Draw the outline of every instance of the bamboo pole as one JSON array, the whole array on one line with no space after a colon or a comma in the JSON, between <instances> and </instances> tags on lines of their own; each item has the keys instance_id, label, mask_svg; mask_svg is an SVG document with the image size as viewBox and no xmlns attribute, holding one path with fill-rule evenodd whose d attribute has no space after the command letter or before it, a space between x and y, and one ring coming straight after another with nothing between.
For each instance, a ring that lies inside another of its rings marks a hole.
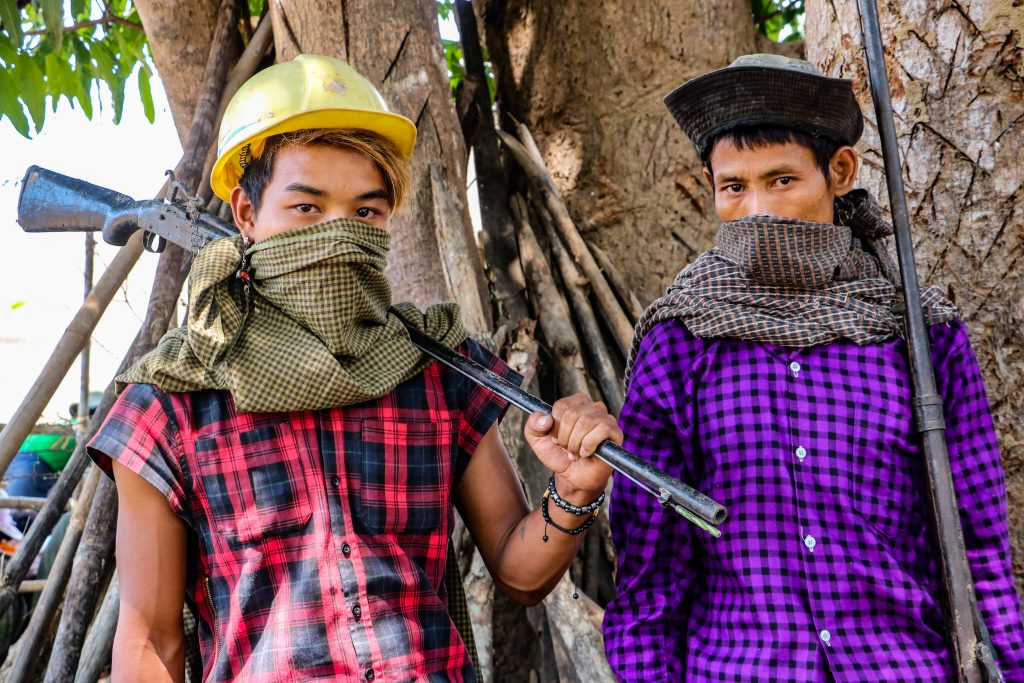
<instances>
[{"instance_id":1,"label":"bamboo pole","mask_svg":"<svg viewBox=\"0 0 1024 683\"><path fill-rule=\"evenodd\" d=\"M44 367L9 422L0 433L0 475L6 472L18 449L29 434L51 398L91 335L99 319L143 252L142 233L137 233L120 249L93 288L65 331Z\"/></svg>"},{"instance_id":2,"label":"bamboo pole","mask_svg":"<svg viewBox=\"0 0 1024 683\"><path fill-rule=\"evenodd\" d=\"M99 468L93 467L87 479L78 505L72 515L56 558L46 580L46 584L34 609L28 627L17 643L12 666L6 679L6 683L22 683L33 673L48 639L51 623L60 607L65 585L71 574L73 560L101 475Z\"/></svg>"},{"instance_id":3,"label":"bamboo pole","mask_svg":"<svg viewBox=\"0 0 1024 683\"><path fill-rule=\"evenodd\" d=\"M525 173L532 186L551 215L558 232L590 283L595 298L624 357L628 355L632 340L633 328L618 302L595 260L579 233L546 168L541 160L534 159L530 152L514 137L502 131L498 131L499 138Z\"/></svg>"},{"instance_id":4,"label":"bamboo pole","mask_svg":"<svg viewBox=\"0 0 1024 683\"><path fill-rule=\"evenodd\" d=\"M19 587L19 593L23 594L40 592L45 588L46 580L29 580L23 581Z\"/></svg>"},{"instance_id":5,"label":"bamboo pole","mask_svg":"<svg viewBox=\"0 0 1024 683\"><path fill-rule=\"evenodd\" d=\"M624 279L622 275L605 252L592 242L588 241L588 246L613 289L616 293L626 313L630 317L632 324L636 324L644 312L644 308Z\"/></svg>"},{"instance_id":6,"label":"bamboo pole","mask_svg":"<svg viewBox=\"0 0 1024 683\"><path fill-rule=\"evenodd\" d=\"M527 208L521 196L515 195L512 199L511 208L518 231L520 256L536 313L545 337L551 348L559 390L566 394L584 393L589 394L578 337L571 324L571 315L566 303L553 279L546 259L529 222Z\"/></svg>"},{"instance_id":7,"label":"bamboo pole","mask_svg":"<svg viewBox=\"0 0 1024 683\"><path fill-rule=\"evenodd\" d=\"M80 392L78 412L75 433L78 438L83 437L90 417L89 409L91 333L84 343L80 358ZM95 245L95 238L91 232L86 232L85 237L85 248L83 276L84 284L84 297L87 298L92 288L93 280Z\"/></svg>"},{"instance_id":8,"label":"bamboo pole","mask_svg":"<svg viewBox=\"0 0 1024 683\"><path fill-rule=\"evenodd\" d=\"M73 683L96 683L102 673L110 664L114 637L119 615L119 580L115 570L102 602L84 643L78 669Z\"/></svg>"},{"instance_id":9,"label":"bamboo pole","mask_svg":"<svg viewBox=\"0 0 1024 683\"><path fill-rule=\"evenodd\" d=\"M553 257L561 274L568 294L572 309L592 360L591 373L596 379L610 411L613 415L618 416L624 403L624 394L621 382L614 370L613 360L602 335L598 322L583 287L587 282L581 275L560 240L549 220L542 213L542 221L547 232Z\"/></svg>"},{"instance_id":10,"label":"bamboo pole","mask_svg":"<svg viewBox=\"0 0 1024 683\"><path fill-rule=\"evenodd\" d=\"M460 307L463 321L470 332L479 336L488 335L491 328L491 311L478 286L477 272L474 266L474 259L466 256L476 254L477 247L467 240L468 234L463 228L463 210L455 194L449 190L439 165L430 163L428 171L434 214L435 237L443 270L443 276L448 290L452 293Z\"/></svg>"},{"instance_id":11,"label":"bamboo pole","mask_svg":"<svg viewBox=\"0 0 1024 683\"><path fill-rule=\"evenodd\" d=\"M103 570L113 560L114 542L117 514L117 498L115 482L103 475L95 492L87 522L74 556L74 562L68 583L52 653L44 681L48 683L58 683L72 679L77 669L82 644L100 593L101 584L105 574Z\"/></svg>"},{"instance_id":12,"label":"bamboo pole","mask_svg":"<svg viewBox=\"0 0 1024 683\"><path fill-rule=\"evenodd\" d=\"M40 511L47 501L47 498L39 497L15 496L9 496L7 497L0 497L0 509L6 508L8 509L31 510Z\"/></svg>"}]
</instances>

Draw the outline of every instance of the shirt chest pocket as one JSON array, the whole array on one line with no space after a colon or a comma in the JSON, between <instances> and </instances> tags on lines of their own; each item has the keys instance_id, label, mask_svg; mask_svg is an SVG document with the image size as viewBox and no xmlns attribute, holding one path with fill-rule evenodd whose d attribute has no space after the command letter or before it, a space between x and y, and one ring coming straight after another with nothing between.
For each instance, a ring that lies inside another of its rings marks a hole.
<instances>
[{"instance_id":1,"label":"shirt chest pocket","mask_svg":"<svg viewBox=\"0 0 1024 683\"><path fill-rule=\"evenodd\" d=\"M350 471L359 475L352 478L352 503L357 530L370 534L424 533L437 529L449 514L452 462L455 450L457 423L453 421L419 421L405 422L368 420L361 421L361 436L358 458L349 458Z\"/></svg>"},{"instance_id":2,"label":"shirt chest pocket","mask_svg":"<svg viewBox=\"0 0 1024 683\"><path fill-rule=\"evenodd\" d=\"M218 533L232 543L243 544L257 542L272 536L284 535L302 530L312 517L308 488L303 480L303 456L288 425L274 425L212 438L198 439L195 443L198 468L208 503L212 525Z\"/></svg>"}]
</instances>

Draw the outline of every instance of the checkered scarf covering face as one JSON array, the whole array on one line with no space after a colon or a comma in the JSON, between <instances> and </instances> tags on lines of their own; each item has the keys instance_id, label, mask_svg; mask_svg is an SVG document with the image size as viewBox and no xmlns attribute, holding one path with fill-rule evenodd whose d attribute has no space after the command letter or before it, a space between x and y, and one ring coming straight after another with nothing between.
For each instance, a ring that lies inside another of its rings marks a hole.
<instances>
[{"instance_id":1,"label":"checkered scarf covering face","mask_svg":"<svg viewBox=\"0 0 1024 683\"><path fill-rule=\"evenodd\" d=\"M421 371L430 363L412 343L402 323L389 311L392 290L383 274L390 236L386 231L351 220L336 220L280 233L250 247L245 253L250 258L253 286L249 295L235 276L244 252L242 237L220 239L207 244L197 255L190 274L188 323L166 334L155 349L115 380L119 391L128 383L149 383L173 393L213 389L230 390L237 410L246 412L306 411L348 405L378 398ZM468 337L455 304L433 305L422 312L409 302L393 305L404 318L448 346L456 346Z\"/></svg>"},{"instance_id":2,"label":"checkered scarf covering face","mask_svg":"<svg viewBox=\"0 0 1024 683\"><path fill-rule=\"evenodd\" d=\"M905 336L902 315L893 309L901 300L897 268L887 253L883 241L893 230L883 219L880 207L864 190L856 190L836 204L837 224L820 224L758 215L722 224L714 246L679 274L665 295L650 305L637 324L626 372L626 384L642 339L657 322L679 318L697 338L730 337L791 347L813 346L845 338L862 345ZM958 317L955 306L934 286L921 291L926 320L930 326Z\"/></svg>"}]
</instances>

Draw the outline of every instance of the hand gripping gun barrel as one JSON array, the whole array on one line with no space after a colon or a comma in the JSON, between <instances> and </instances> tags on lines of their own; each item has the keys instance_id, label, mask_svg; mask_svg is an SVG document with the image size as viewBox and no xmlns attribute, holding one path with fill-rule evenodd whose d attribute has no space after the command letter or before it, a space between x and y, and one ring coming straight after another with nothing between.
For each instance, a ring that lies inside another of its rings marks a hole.
<instances>
[{"instance_id":1,"label":"hand gripping gun barrel","mask_svg":"<svg viewBox=\"0 0 1024 683\"><path fill-rule=\"evenodd\" d=\"M18 204L18 222L26 232L102 231L104 242L123 246L136 231L145 230L144 244L149 251L160 252L166 240L194 253L214 239L238 235L236 229L201 209L200 203L172 179L168 200L137 201L120 193L32 165L26 172ZM656 497L662 505L674 511L716 538L722 534L716 526L726 520L726 509L705 495L613 443L605 440L595 454L616 470ZM421 333L416 328L406 325L413 343L427 355L527 412L551 413L551 406L489 370Z\"/></svg>"}]
</instances>

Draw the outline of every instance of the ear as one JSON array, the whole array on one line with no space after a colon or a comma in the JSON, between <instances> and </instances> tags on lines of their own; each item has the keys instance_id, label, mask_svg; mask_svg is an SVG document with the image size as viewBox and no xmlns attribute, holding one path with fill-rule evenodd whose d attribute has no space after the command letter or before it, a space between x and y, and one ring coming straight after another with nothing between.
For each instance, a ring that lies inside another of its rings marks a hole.
<instances>
[{"instance_id":1,"label":"ear","mask_svg":"<svg viewBox=\"0 0 1024 683\"><path fill-rule=\"evenodd\" d=\"M243 236L249 240L254 242L255 225L254 223L256 211L245 191L241 186L236 186L232 191L230 198L230 204L235 224Z\"/></svg>"},{"instance_id":2,"label":"ear","mask_svg":"<svg viewBox=\"0 0 1024 683\"><path fill-rule=\"evenodd\" d=\"M713 195L715 194L715 189L713 175L709 168L705 165L702 169L703 176L706 182L711 190Z\"/></svg>"},{"instance_id":3,"label":"ear","mask_svg":"<svg viewBox=\"0 0 1024 683\"><path fill-rule=\"evenodd\" d=\"M859 159L856 151L851 146L842 146L834 153L829 164L832 189L836 197L843 196L852 190L856 180L859 167Z\"/></svg>"}]
</instances>

